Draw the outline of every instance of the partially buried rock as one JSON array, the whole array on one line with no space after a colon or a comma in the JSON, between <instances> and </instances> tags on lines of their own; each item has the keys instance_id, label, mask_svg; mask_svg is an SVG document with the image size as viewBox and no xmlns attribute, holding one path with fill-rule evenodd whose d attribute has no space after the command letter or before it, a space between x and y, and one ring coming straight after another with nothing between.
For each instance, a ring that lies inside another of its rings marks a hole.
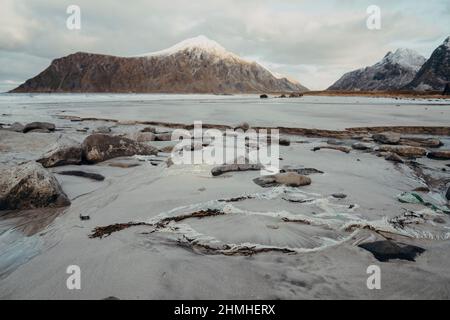
<instances>
[{"instance_id":1,"label":"partially buried rock","mask_svg":"<svg viewBox=\"0 0 450 320\"><path fill-rule=\"evenodd\" d=\"M372 148L370 144L359 142L352 144L352 148L356 150L371 150Z\"/></svg>"},{"instance_id":2,"label":"partially buried rock","mask_svg":"<svg viewBox=\"0 0 450 320\"><path fill-rule=\"evenodd\" d=\"M106 178L103 175L95 173L88 172L77 170L71 170L67 171L62 171L57 173L61 175L74 176L87 178L98 181L102 181Z\"/></svg>"},{"instance_id":3,"label":"partially buried rock","mask_svg":"<svg viewBox=\"0 0 450 320\"><path fill-rule=\"evenodd\" d=\"M45 122L33 122L26 125L25 126L23 130L24 133L31 132L29 131L36 130L40 130L55 131L55 125L51 123Z\"/></svg>"},{"instance_id":4,"label":"partially buried rock","mask_svg":"<svg viewBox=\"0 0 450 320\"><path fill-rule=\"evenodd\" d=\"M245 164L227 164L215 167L211 170L211 174L214 176L218 176L223 174L223 173L239 171L250 171L261 170L263 167L259 164L247 164L243 163Z\"/></svg>"},{"instance_id":5,"label":"partially buried rock","mask_svg":"<svg viewBox=\"0 0 450 320\"><path fill-rule=\"evenodd\" d=\"M390 152L385 156L385 160L386 160L398 163L404 163L404 162L400 156L394 153Z\"/></svg>"},{"instance_id":6,"label":"partially buried rock","mask_svg":"<svg viewBox=\"0 0 450 320\"><path fill-rule=\"evenodd\" d=\"M254 182L262 187L272 187L282 185L293 187L297 187L309 185L311 184L311 178L292 172L286 173L281 173L273 175L258 177L253 180Z\"/></svg>"},{"instance_id":7,"label":"partially buried rock","mask_svg":"<svg viewBox=\"0 0 450 320\"><path fill-rule=\"evenodd\" d=\"M250 126L247 122L243 122L234 127L234 130L236 130L240 129L244 131L245 131L249 130Z\"/></svg>"},{"instance_id":8,"label":"partially buried rock","mask_svg":"<svg viewBox=\"0 0 450 320\"><path fill-rule=\"evenodd\" d=\"M43 168L41 164L34 162L27 162L17 166L5 169L0 172L0 210L30 209L48 207L61 207L70 205L70 201L62 189L55 177L50 172Z\"/></svg>"},{"instance_id":9,"label":"partially buried rock","mask_svg":"<svg viewBox=\"0 0 450 320\"><path fill-rule=\"evenodd\" d=\"M435 160L450 160L450 150L442 150L438 151L433 151L428 153L427 156L429 158Z\"/></svg>"},{"instance_id":10,"label":"partially buried rock","mask_svg":"<svg viewBox=\"0 0 450 320\"><path fill-rule=\"evenodd\" d=\"M283 166L280 171L280 173L290 172L294 172L299 174L302 175L321 174L325 173L324 172L314 168L295 167L293 166Z\"/></svg>"},{"instance_id":11,"label":"partially buried rock","mask_svg":"<svg viewBox=\"0 0 450 320\"><path fill-rule=\"evenodd\" d=\"M72 139L68 138L61 138L46 151L37 162L41 163L45 168L67 165L76 165L81 164L82 160L82 150L81 143Z\"/></svg>"},{"instance_id":12,"label":"partially buried rock","mask_svg":"<svg viewBox=\"0 0 450 320\"><path fill-rule=\"evenodd\" d=\"M284 137L280 137L279 140L279 145L284 146L289 146L291 142L290 141L289 139Z\"/></svg>"},{"instance_id":13,"label":"partially buried rock","mask_svg":"<svg viewBox=\"0 0 450 320\"><path fill-rule=\"evenodd\" d=\"M25 126L18 122L14 122L8 129L8 130L16 132L23 132L23 131L25 127Z\"/></svg>"},{"instance_id":14,"label":"partially buried rock","mask_svg":"<svg viewBox=\"0 0 450 320\"><path fill-rule=\"evenodd\" d=\"M158 150L152 146L144 145L130 139L122 137L100 134L94 134L87 137L82 144L83 158L87 163L96 163L118 157L138 155L156 155Z\"/></svg>"},{"instance_id":15,"label":"partially buried rock","mask_svg":"<svg viewBox=\"0 0 450 320\"><path fill-rule=\"evenodd\" d=\"M385 132L381 133L373 134L372 138L376 141L383 144L397 144L400 142L401 136L400 134L393 132Z\"/></svg>"},{"instance_id":16,"label":"partially buried rock","mask_svg":"<svg viewBox=\"0 0 450 320\"><path fill-rule=\"evenodd\" d=\"M129 138L138 142L145 142L154 141L155 139L156 138L154 133L150 132L137 132L126 136Z\"/></svg>"},{"instance_id":17,"label":"partially buried rock","mask_svg":"<svg viewBox=\"0 0 450 320\"><path fill-rule=\"evenodd\" d=\"M333 196L331 197L333 197L337 199L344 199L348 196L346 194L340 193L335 193L331 195Z\"/></svg>"},{"instance_id":18,"label":"partially buried rock","mask_svg":"<svg viewBox=\"0 0 450 320\"><path fill-rule=\"evenodd\" d=\"M149 126L150 127L146 127L141 130L141 132L145 132L156 133L156 128Z\"/></svg>"},{"instance_id":19,"label":"partially buried rock","mask_svg":"<svg viewBox=\"0 0 450 320\"><path fill-rule=\"evenodd\" d=\"M358 246L372 253L376 259L382 262L386 262L393 259L398 259L402 260L415 261L415 257L425 252L425 249L416 246L403 244L394 242L392 241L387 240L383 241L378 241L374 242L361 244Z\"/></svg>"},{"instance_id":20,"label":"partially buried rock","mask_svg":"<svg viewBox=\"0 0 450 320\"><path fill-rule=\"evenodd\" d=\"M394 153L401 156L409 158L417 158L425 156L427 153L426 149L420 147L404 146L397 146L383 145L379 147L380 152L381 151Z\"/></svg>"},{"instance_id":21,"label":"partially buried rock","mask_svg":"<svg viewBox=\"0 0 450 320\"><path fill-rule=\"evenodd\" d=\"M260 95L260 98L263 99L267 99L268 97L268 95L267 94L264 94Z\"/></svg>"},{"instance_id":22,"label":"partially buried rock","mask_svg":"<svg viewBox=\"0 0 450 320\"><path fill-rule=\"evenodd\" d=\"M99 127L93 132L98 133L106 134L111 132L111 128L110 127L102 126L100 127Z\"/></svg>"}]
</instances>

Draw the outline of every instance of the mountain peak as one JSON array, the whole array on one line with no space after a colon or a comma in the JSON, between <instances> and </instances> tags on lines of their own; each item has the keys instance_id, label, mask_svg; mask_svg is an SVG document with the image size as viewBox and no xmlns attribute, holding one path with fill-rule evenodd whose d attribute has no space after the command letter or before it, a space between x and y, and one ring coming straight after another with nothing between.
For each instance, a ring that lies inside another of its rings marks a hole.
<instances>
[{"instance_id":1,"label":"mountain peak","mask_svg":"<svg viewBox=\"0 0 450 320\"><path fill-rule=\"evenodd\" d=\"M393 52L389 52L383 59L380 63L391 63L401 65L401 66L411 68L417 70L426 62L426 58L421 55L416 51L411 49L405 48L400 48Z\"/></svg>"},{"instance_id":2,"label":"mountain peak","mask_svg":"<svg viewBox=\"0 0 450 320\"><path fill-rule=\"evenodd\" d=\"M224 58L229 57L238 58L238 56L228 51L217 42L203 35L200 35L195 37L184 40L166 49L141 55L139 56L146 56L150 57L159 56L166 56L174 54L179 52L188 51L190 52L195 51L206 52Z\"/></svg>"}]
</instances>

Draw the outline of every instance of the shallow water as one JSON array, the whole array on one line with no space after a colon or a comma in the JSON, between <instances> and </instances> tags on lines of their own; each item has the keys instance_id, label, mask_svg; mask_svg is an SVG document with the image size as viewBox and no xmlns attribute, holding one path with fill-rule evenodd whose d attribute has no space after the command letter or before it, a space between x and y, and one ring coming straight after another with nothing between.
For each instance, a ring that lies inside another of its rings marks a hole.
<instances>
[{"instance_id":1,"label":"shallow water","mask_svg":"<svg viewBox=\"0 0 450 320\"><path fill-rule=\"evenodd\" d=\"M280 126L327 129L343 129L348 127L389 125L430 126L448 125L450 117L450 102L444 100L428 99L407 99L397 100L390 98L344 97L305 96L301 98L272 99L261 99L256 95L219 96L211 95L171 95L149 94L0 94L0 123L8 123L15 121L55 120L54 115L68 115L125 120L138 120L191 123L196 120L206 123L225 124L235 124L247 120L251 125L272 126Z\"/></svg>"}]
</instances>

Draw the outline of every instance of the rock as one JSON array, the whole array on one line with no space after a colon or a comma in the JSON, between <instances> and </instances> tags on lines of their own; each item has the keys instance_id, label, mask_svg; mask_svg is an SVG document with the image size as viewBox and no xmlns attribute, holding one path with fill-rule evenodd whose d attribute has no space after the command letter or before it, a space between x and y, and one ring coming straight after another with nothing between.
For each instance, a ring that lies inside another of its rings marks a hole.
<instances>
[{"instance_id":1,"label":"rock","mask_svg":"<svg viewBox=\"0 0 450 320\"><path fill-rule=\"evenodd\" d=\"M302 97L303 95L302 93L298 92L294 92L290 94L289 97L290 98L295 98Z\"/></svg>"},{"instance_id":2,"label":"rock","mask_svg":"<svg viewBox=\"0 0 450 320\"><path fill-rule=\"evenodd\" d=\"M386 160L398 163L404 163L404 162L400 156L395 153L390 152L385 156L385 160Z\"/></svg>"},{"instance_id":3,"label":"rock","mask_svg":"<svg viewBox=\"0 0 450 320\"><path fill-rule=\"evenodd\" d=\"M140 166L140 164L138 163L130 163L114 162L110 162L112 163L108 163L108 166L120 168L130 168Z\"/></svg>"},{"instance_id":4,"label":"rock","mask_svg":"<svg viewBox=\"0 0 450 320\"><path fill-rule=\"evenodd\" d=\"M341 140L333 139L328 139L327 142L327 144L332 145L342 145L345 143Z\"/></svg>"},{"instance_id":5,"label":"rock","mask_svg":"<svg viewBox=\"0 0 450 320\"><path fill-rule=\"evenodd\" d=\"M218 176L222 174L227 172L246 171L251 171L260 170L264 167L263 166L259 164L227 164L215 167L211 170L211 174L214 176Z\"/></svg>"},{"instance_id":6,"label":"rock","mask_svg":"<svg viewBox=\"0 0 450 320\"><path fill-rule=\"evenodd\" d=\"M279 140L279 145L284 146L289 146L291 142L289 142L291 141L287 138L280 137Z\"/></svg>"},{"instance_id":7,"label":"rock","mask_svg":"<svg viewBox=\"0 0 450 320\"><path fill-rule=\"evenodd\" d=\"M294 172L299 174L302 175L321 174L325 173L324 172L314 168L307 168L299 167L299 168L288 166L283 166L281 170L280 169L280 173L290 172Z\"/></svg>"},{"instance_id":8,"label":"rock","mask_svg":"<svg viewBox=\"0 0 450 320\"><path fill-rule=\"evenodd\" d=\"M375 141L384 144L397 144L400 142L401 136L400 134L393 132L385 132L381 133L373 134L372 137Z\"/></svg>"},{"instance_id":9,"label":"rock","mask_svg":"<svg viewBox=\"0 0 450 320\"><path fill-rule=\"evenodd\" d=\"M147 132L154 133L155 135L156 131L156 128L149 126L150 127L146 127L141 130L141 132Z\"/></svg>"},{"instance_id":10,"label":"rock","mask_svg":"<svg viewBox=\"0 0 450 320\"><path fill-rule=\"evenodd\" d=\"M39 159L37 161L47 168L52 167L67 165L76 165L81 164L82 160L82 149L81 144L77 141L68 138L64 138L59 140L46 151L43 156Z\"/></svg>"},{"instance_id":11,"label":"rock","mask_svg":"<svg viewBox=\"0 0 450 320\"><path fill-rule=\"evenodd\" d=\"M23 130L24 133L26 133L30 131L38 129L50 131L55 131L55 125L51 123L45 122L33 122L26 125L25 126Z\"/></svg>"},{"instance_id":12,"label":"rock","mask_svg":"<svg viewBox=\"0 0 450 320\"><path fill-rule=\"evenodd\" d=\"M448 201L450 201L450 185L448 189L447 188L446 196L445 196Z\"/></svg>"},{"instance_id":13,"label":"rock","mask_svg":"<svg viewBox=\"0 0 450 320\"><path fill-rule=\"evenodd\" d=\"M416 192L422 192L426 193L430 192L430 189L427 187L418 187L414 189L411 191Z\"/></svg>"},{"instance_id":14,"label":"rock","mask_svg":"<svg viewBox=\"0 0 450 320\"><path fill-rule=\"evenodd\" d=\"M239 124L233 129L236 130L240 129L244 131L245 131L249 130L250 126L247 122L243 122Z\"/></svg>"},{"instance_id":15,"label":"rock","mask_svg":"<svg viewBox=\"0 0 450 320\"><path fill-rule=\"evenodd\" d=\"M70 201L63 191L55 177L40 164L34 161L30 161L11 168L3 169L0 173L0 210L30 209L46 207L61 207L70 205Z\"/></svg>"},{"instance_id":16,"label":"rock","mask_svg":"<svg viewBox=\"0 0 450 320\"><path fill-rule=\"evenodd\" d=\"M90 220L90 216L89 215L85 215L81 214L79 215L80 219L81 220L83 221Z\"/></svg>"},{"instance_id":17,"label":"rock","mask_svg":"<svg viewBox=\"0 0 450 320\"><path fill-rule=\"evenodd\" d=\"M351 149L349 147L343 146L325 145L321 146L315 147L311 150L315 152L320 150L323 149L328 149L340 151L346 153L350 153Z\"/></svg>"},{"instance_id":18,"label":"rock","mask_svg":"<svg viewBox=\"0 0 450 320\"><path fill-rule=\"evenodd\" d=\"M284 94L282 94L278 97L281 98L286 98L286 95Z\"/></svg>"},{"instance_id":19,"label":"rock","mask_svg":"<svg viewBox=\"0 0 450 320\"><path fill-rule=\"evenodd\" d=\"M372 149L371 145L370 145L366 143L358 142L353 144L352 143L352 148L356 150L370 150Z\"/></svg>"},{"instance_id":20,"label":"rock","mask_svg":"<svg viewBox=\"0 0 450 320\"><path fill-rule=\"evenodd\" d=\"M348 196L346 194L340 193L334 193L336 194L332 194L332 197L339 199L344 199Z\"/></svg>"},{"instance_id":21,"label":"rock","mask_svg":"<svg viewBox=\"0 0 450 320\"><path fill-rule=\"evenodd\" d=\"M427 156L429 158L435 160L450 160L450 150L442 150L438 151L433 151L428 153Z\"/></svg>"},{"instance_id":22,"label":"rock","mask_svg":"<svg viewBox=\"0 0 450 320\"><path fill-rule=\"evenodd\" d=\"M34 129L27 132L28 133L50 133L50 131L46 129Z\"/></svg>"},{"instance_id":23,"label":"rock","mask_svg":"<svg viewBox=\"0 0 450 320\"><path fill-rule=\"evenodd\" d=\"M433 222L440 224L444 224L447 222L441 217L437 217L433 219Z\"/></svg>"},{"instance_id":24,"label":"rock","mask_svg":"<svg viewBox=\"0 0 450 320\"><path fill-rule=\"evenodd\" d=\"M264 94L260 95L260 98L263 99L267 99L268 97L268 95Z\"/></svg>"},{"instance_id":25,"label":"rock","mask_svg":"<svg viewBox=\"0 0 450 320\"><path fill-rule=\"evenodd\" d=\"M280 185L284 185L292 187L297 187L309 185L311 184L311 180L309 177L305 176L292 172L286 173L281 173L273 175L258 177L253 180L254 182L262 187L272 187Z\"/></svg>"},{"instance_id":26,"label":"rock","mask_svg":"<svg viewBox=\"0 0 450 320\"><path fill-rule=\"evenodd\" d=\"M144 142L155 141L156 137L154 133L150 132L139 132L135 133L127 135L127 137L138 142Z\"/></svg>"},{"instance_id":27,"label":"rock","mask_svg":"<svg viewBox=\"0 0 450 320\"><path fill-rule=\"evenodd\" d=\"M418 147L406 146L397 146L383 145L379 147L380 152L381 151L395 153L398 155L409 158L416 158L425 156L427 153L426 149Z\"/></svg>"},{"instance_id":28,"label":"rock","mask_svg":"<svg viewBox=\"0 0 450 320\"><path fill-rule=\"evenodd\" d=\"M164 147L163 147L159 149L160 152L165 153L171 153L173 150L175 146L173 145L169 145Z\"/></svg>"},{"instance_id":29,"label":"rock","mask_svg":"<svg viewBox=\"0 0 450 320\"><path fill-rule=\"evenodd\" d=\"M18 122L14 122L8 129L11 131L18 132L23 132L25 127L24 125Z\"/></svg>"},{"instance_id":30,"label":"rock","mask_svg":"<svg viewBox=\"0 0 450 320\"><path fill-rule=\"evenodd\" d=\"M82 145L83 155L83 159L89 163L95 163L118 157L138 155L157 155L157 149L151 146L141 144L135 141L123 137L106 135L104 134L92 134L85 139Z\"/></svg>"},{"instance_id":31,"label":"rock","mask_svg":"<svg viewBox=\"0 0 450 320\"><path fill-rule=\"evenodd\" d=\"M419 147L432 148L437 148L442 146L443 144L439 139L433 138L418 138L414 137L412 138L401 138L399 144Z\"/></svg>"},{"instance_id":32,"label":"rock","mask_svg":"<svg viewBox=\"0 0 450 320\"><path fill-rule=\"evenodd\" d=\"M172 139L172 133L159 133L161 134L156 134L155 137L155 141L171 141Z\"/></svg>"},{"instance_id":33,"label":"rock","mask_svg":"<svg viewBox=\"0 0 450 320\"><path fill-rule=\"evenodd\" d=\"M94 131L94 133L97 133L106 134L111 132L111 128L110 127L103 126L96 128Z\"/></svg>"},{"instance_id":34,"label":"rock","mask_svg":"<svg viewBox=\"0 0 450 320\"><path fill-rule=\"evenodd\" d=\"M98 181L102 181L106 178L104 176L99 174L95 173L86 172L78 170L73 170L69 171L62 171L57 173L61 175L75 176L87 178Z\"/></svg>"},{"instance_id":35,"label":"rock","mask_svg":"<svg viewBox=\"0 0 450 320\"><path fill-rule=\"evenodd\" d=\"M372 253L376 259L382 262L386 262L393 259L397 259L411 261L415 261L415 257L425 252L425 249L416 246L393 242L393 241L386 240L384 241L378 241L374 242L361 244L358 246Z\"/></svg>"}]
</instances>

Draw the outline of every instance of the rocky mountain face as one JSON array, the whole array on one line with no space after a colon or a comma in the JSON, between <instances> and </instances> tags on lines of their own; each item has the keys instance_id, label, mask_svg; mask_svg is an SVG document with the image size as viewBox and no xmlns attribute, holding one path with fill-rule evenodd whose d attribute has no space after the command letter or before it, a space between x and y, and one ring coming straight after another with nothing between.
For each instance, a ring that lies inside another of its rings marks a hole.
<instances>
[{"instance_id":1,"label":"rocky mountain face","mask_svg":"<svg viewBox=\"0 0 450 320\"><path fill-rule=\"evenodd\" d=\"M450 83L450 37L448 37L432 54L426 63L420 69L411 83L406 86L405 89L420 91L443 91L447 83Z\"/></svg>"},{"instance_id":2,"label":"rocky mountain face","mask_svg":"<svg viewBox=\"0 0 450 320\"><path fill-rule=\"evenodd\" d=\"M101 92L172 93L210 93L223 94L273 92L300 92L308 90L298 82L282 77L278 77L262 66L254 62L245 60L234 54L227 51L216 42L202 36L186 40L170 48L161 51L134 57L122 57L79 52L54 60L48 68L15 89L11 92Z\"/></svg>"},{"instance_id":3,"label":"rocky mountain face","mask_svg":"<svg viewBox=\"0 0 450 320\"><path fill-rule=\"evenodd\" d=\"M400 89L411 82L426 60L423 56L412 50L408 49L399 49L394 53L390 52L379 62L374 65L360 69L347 73L326 90L359 91L383 91L396 90Z\"/></svg>"}]
</instances>

